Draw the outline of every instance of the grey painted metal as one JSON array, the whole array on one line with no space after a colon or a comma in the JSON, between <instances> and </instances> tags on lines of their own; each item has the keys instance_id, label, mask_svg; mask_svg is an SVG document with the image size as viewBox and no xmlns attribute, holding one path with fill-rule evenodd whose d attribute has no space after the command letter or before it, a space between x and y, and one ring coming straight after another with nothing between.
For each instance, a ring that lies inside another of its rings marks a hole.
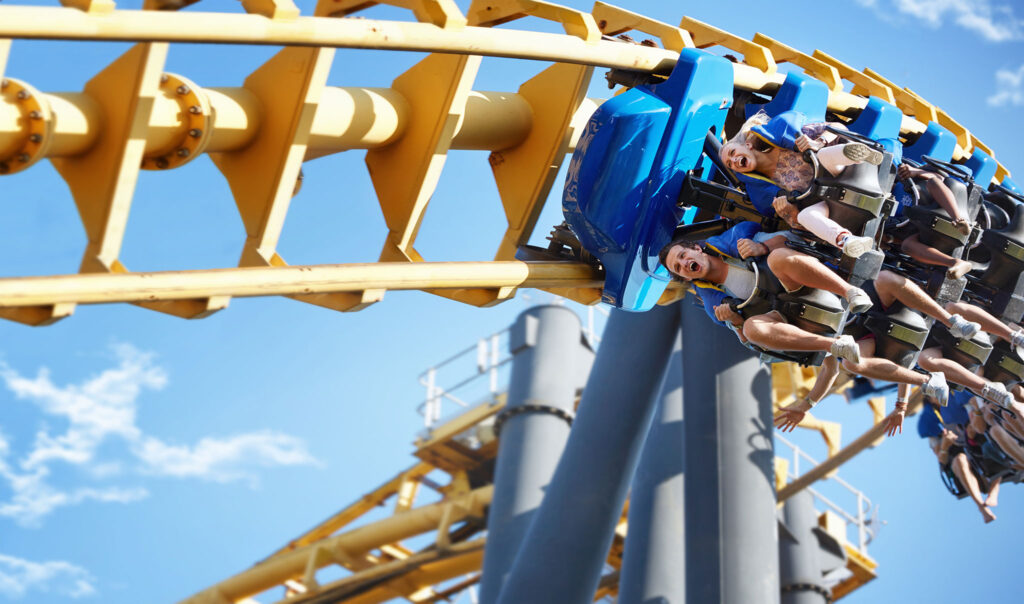
<instances>
[{"instance_id":1,"label":"grey painted metal","mask_svg":"<svg viewBox=\"0 0 1024 604\"><path fill-rule=\"evenodd\" d=\"M638 314L614 310L608 320L570 437L542 504L535 515L498 600L499 604L590 604L598 584L644 436L648 428L678 325L678 311L673 305Z\"/></svg>"},{"instance_id":2,"label":"grey painted metal","mask_svg":"<svg viewBox=\"0 0 1024 604\"><path fill-rule=\"evenodd\" d=\"M685 575L683 571L685 558L684 506L683 396L682 391L683 370L681 346L681 337L677 334L660 396L660 401L646 439L631 487L627 537L625 541L618 598L618 604L683 604L685 600Z\"/></svg>"},{"instance_id":3,"label":"grey painted metal","mask_svg":"<svg viewBox=\"0 0 1024 604\"><path fill-rule=\"evenodd\" d=\"M502 424L494 481L495 490L488 516L488 535L484 556L480 598L485 604L496 601L505 575L509 570L535 510L539 506L569 435L570 427L564 418L548 413L528 412L508 416ZM594 355L583 339L580 321L574 312L563 306L537 306L522 313L511 328L509 346L513 357L506 409L520 408L526 405L541 405L559 409L572 416L576 392L581 389Z\"/></svg>"},{"instance_id":4,"label":"grey painted metal","mask_svg":"<svg viewBox=\"0 0 1024 604\"><path fill-rule=\"evenodd\" d=\"M685 567L688 602L704 604L771 604L779 602L778 558L774 482L770 375L760 369L758 359L729 333L709 320L702 308L684 302L682 313L682 334L685 454L686 461L685 525L687 553Z\"/></svg>"},{"instance_id":5,"label":"grey painted metal","mask_svg":"<svg viewBox=\"0 0 1024 604\"><path fill-rule=\"evenodd\" d=\"M845 551L837 540L817 526L817 515L812 494L807 491L801 491L788 499L783 507L779 529L779 550L781 594L781 604L827 604L828 600L824 580L826 574L845 564Z\"/></svg>"},{"instance_id":6,"label":"grey painted metal","mask_svg":"<svg viewBox=\"0 0 1024 604\"><path fill-rule=\"evenodd\" d=\"M818 557L818 542L814 533L816 514L813 503L813 497L808 491L802 491L787 500L783 507L783 524L780 528L779 543L780 577L781 589L785 590L781 596L781 604L827 604L824 594L803 586L814 586L823 590L822 575Z\"/></svg>"}]
</instances>

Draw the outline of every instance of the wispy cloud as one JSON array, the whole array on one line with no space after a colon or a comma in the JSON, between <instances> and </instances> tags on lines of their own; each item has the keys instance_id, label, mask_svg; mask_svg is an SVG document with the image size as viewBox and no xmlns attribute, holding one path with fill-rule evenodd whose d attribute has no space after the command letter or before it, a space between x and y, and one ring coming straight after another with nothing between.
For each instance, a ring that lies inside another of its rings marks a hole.
<instances>
[{"instance_id":1,"label":"wispy cloud","mask_svg":"<svg viewBox=\"0 0 1024 604\"><path fill-rule=\"evenodd\" d=\"M995 75L997 92L987 99L987 103L991 106L1019 106L1024 105L1024 63L1015 71L1004 69L998 70Z\"/></svg>"},{"instance_id":2,"label":"wispy cloud","mask_svg":"<svg viewBox=\"0 0 1024 604\"><path fill-rule=\"evenodd\" d=\"M52 593L77 598L96 594L95 579L85 569L64 561L35 562L11 556L0 554L0 594L12 598L20 598L31 592Z\"/></svg>"},{"instance_id":3,"label":"wispy cloud","mask_svg":"<svg viewBox=\"0 0 1024 604\"><path fill-rule=\"evenodd\" d=\"M856 0L860 5L875 9L881 16L890 16L892 11L913 18L930 27L938 27L949 21L979 35L992 42L1001 42L1021 39L1024 35L1024 21L1016 15L1011 4L1001 0Z\"/></svg>"},{"instance_id":4,"label":"wispy cloud","mask_svg":"<svg viewBox=\"0 0 1024 604\"><path fill-rule=\"evenodd\" d=\"M174 443L146 433L137 423L138 400L144 391L164 388L169 380L165 371L154 363L154 357L127 344L113 347L118 364L79 384L57 385L45 367L29 378L0 363L0 378L17 399L32 403L48 420L62 427L57 431L42 422L21 457L13 455L9 440L0 433L0 488L5 482L10 495L0 497L0 514L27 526L38 525L41 519L56 509L85 502L128 503L148 497L148 490L138 485L121 484L130 473L136 483L141 475L199 479L219 482L240 481L257 484L259 468L318 464L300 439L270 430L217 437L207 436L192 444ZM61 481L54 480L51 470L57 465L78 470L69 477L63 472Z\"/></svg>"}]
</instances>

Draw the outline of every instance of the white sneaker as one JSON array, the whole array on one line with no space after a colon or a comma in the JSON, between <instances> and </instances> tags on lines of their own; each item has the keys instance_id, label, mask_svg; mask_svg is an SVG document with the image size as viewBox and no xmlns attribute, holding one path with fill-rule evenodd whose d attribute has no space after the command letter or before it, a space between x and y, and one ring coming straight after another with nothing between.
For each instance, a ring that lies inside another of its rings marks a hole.
<instances>
[{"instance_id":1,"label":"white sneaker","mask_svg":"<svg viewBox=\"0 0 1024 604\"><path fill-rule=\"evenodd\" d=\"M954 337L964 339L971 339L979 331L981 327L979 323L969 321L958 314L953 314L950 319L950 332Z\"/></svg>"},{"instance_id":2,"label":"white sneaker","mask_svg":"<svg viewBox=\"0 0 1024 604\"><path fill-rule=\"evenodd\" d=\"M1024 330L1019 330L1014 332L1011 336L1011 344L1016 347L1024 347Z\"/></svg>"},{"instance_id":3,"label":"white sneaker","mask_svg":"<svg viewBox=\"0 0 1024 604\"><path fill-rule=\"evenodd\" d=\"M930 374L927 382L921 386L923 396L933 399L937 405L944 407L948 404L949 388L943 373L941 372L935 372Z\"/></svg>"},{"instance_id":4,"label":"white sneaker","mask_svg":"<svg viewBox=\"0 0 1024 604\"><path fill-rule=\"evenodd\" d=\"M981 397L988 401L995 403L1004 408L1011 408L1014 400L1012 394L1008 392L1003 384L998 382L988 382L983 388L981 392Z\"/></svg>"},{"instance_id":5,"label":"white sneaker","mask_svg":"<svg viewBox=\"0 0 1024 604\"><path fill-rule=\"evenodd\" d=\"M858 258L870 250L874 247L874 242L873 238L848 235L840 241L840 247L844 255L853 258Z\"/></svg>"},{"instance_id":6,"label":"white sneaker","mask_svg":"<svg viewBox=\"0 0 1024 604\"><path fill-rule=\"evenodd\" d=\"M832 344L830 348L830 353L840 359L848 360L856 364L861 362L861 359L859 346L852 336L848 335L841 335Z\"/></svg>"},{"instance_id":7,"label":"white sneaker","mask_svg":"<svg viewBox=\"0 0 1024 604\"><path fill-rule=\"evenodd\" d=\"M863 289L856 287L851 287L845 294L845 298L848 304L850 314L859 314L865 312L873 306L871 299Z\"/></svg>"}]
</instances>

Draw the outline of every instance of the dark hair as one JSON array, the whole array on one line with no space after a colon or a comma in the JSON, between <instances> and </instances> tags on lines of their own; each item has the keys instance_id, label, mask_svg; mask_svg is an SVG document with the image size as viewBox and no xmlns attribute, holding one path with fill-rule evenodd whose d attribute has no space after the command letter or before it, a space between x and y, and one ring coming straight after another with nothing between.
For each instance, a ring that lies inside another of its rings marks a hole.
<instances>
[{"instance_id":1,"label":"dark hair","mask_svg":"<svg viewBox=\"0 0 1024 604\"><path fill-rule=\"evenodd\" d=\"M659 255L659 260L662 265L665 266L674 281L689 283L692 281L674 272L667 266L667 256L672 247L679 245L684 247L699 248L701 247L702 242L697 242L691 241L684 237L678 237L673 239L660 250Z\"/></svg>"}]
</instances>

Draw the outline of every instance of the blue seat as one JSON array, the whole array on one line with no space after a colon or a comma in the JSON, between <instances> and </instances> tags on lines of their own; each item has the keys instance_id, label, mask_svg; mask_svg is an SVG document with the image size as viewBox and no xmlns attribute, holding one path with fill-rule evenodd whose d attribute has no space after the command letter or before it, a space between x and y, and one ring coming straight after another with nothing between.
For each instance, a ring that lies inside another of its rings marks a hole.
<instances>
[{"instance_id":1,"label":"blue seat","mask_svg":"<svg viewBox=\"0 0 1024 604\"><path fill-rule=\"evenodd\" d=\"M946 162L950 162L957 143L956 138L950 131L935 122L929 122L926 130L913 145L904 148L904 157L920 163L924 155Z\"/></svg>"},{"instance_id":2,"label":"blue seat","mask_svg":"<svg viewBox=\"0 0 1024 604\"><path fill-rule=\"evenodd\" d=\"M975 148L971 156L963 165L972 171L974 182L986 189L995 176L998 166L997 161L982 150Z\"/></svg>"},{"instance_id":3,"label":"blue seat","mask_svg":"<svg viewBox=\"0 0 1024 604\"><path fill-rule=\"evenodd\" d=\"M749 118L762 109L771 117L790 110L798 111L807 116L809 122L824 122L829 92L827 86L822 82L807 75L794 72L790 72L770 102L763 104L750 103L745 106L745 117Z\"/></svg>"},{"instance_id":4,"label":"blue seat","mask_svg":"<svg viewBox=\"0 0 1024 604\"><path fill-rule=\"evenodd\" d=\"M570 162L563 194L563 213L569 226L585 248L600 260L605 270L603 301L626 310L643 311L654 307L671 278L657 258L661 249L670 241L674 230L684 216L676 204L686 173L701 164L704 139L710 129L721 132L733 92L733 67L727 60L696 49L684 49L669 79L659 84L638 86L603 103L589 120Z\"/></svg>"}]
</instances>

